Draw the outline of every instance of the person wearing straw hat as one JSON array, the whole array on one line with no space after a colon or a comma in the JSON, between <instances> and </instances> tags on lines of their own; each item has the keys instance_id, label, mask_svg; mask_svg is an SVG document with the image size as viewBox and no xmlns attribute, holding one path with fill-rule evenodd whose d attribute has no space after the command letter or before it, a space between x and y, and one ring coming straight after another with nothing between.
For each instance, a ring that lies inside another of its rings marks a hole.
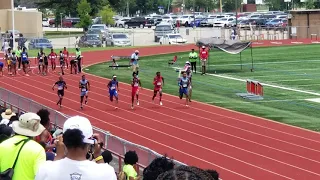
<instances>
[{"instance_id":1,"label":"person wearing straw hat","mask_svg":"<svg viewBox=\"0 0 320 180\"><path fill-rule=\"evenodd\" d=\"M16 115L14 112L13 113L11 109L6 109L6 111L1 114L2 119L9 119L13 116L17 116Z\"/></svg>"},{"instance_id":2,"label":"person wearing straw hat","mask_svg":"<svg viewBox=\"0 0 320 180\"><path fill-rule=\"evenodd\" d=\"M12 128L15 134L15 135L2 142L0 145L0 168L1 174L8 178L10 176L9 174L13 173L11 179L16 180L34 180L36 174L38 170L39 165L44 163L46 160L46 156L44 148L38 143L31 139L41 134L45 129L40 123L41 118L37 114L33 113L26 113L20 116L19 121L14 121L12 124Z\"/></svg>"},{"instance_id":3,"label":"person wearing straw hat","mask_svg":"<svg viewBox=\"0 0 320 180\"><path fill-rule=\"evenodd\" d=\"M115 97L116 101L115 109L119 108L117 107L118 105L118 94L119 88L118 84L119 84L117 80L117 76L115 75L113 75L112 80L108 83L109 93L109 97L111 102L113 102L113 97Z\"/></svg>"}]
</instances>

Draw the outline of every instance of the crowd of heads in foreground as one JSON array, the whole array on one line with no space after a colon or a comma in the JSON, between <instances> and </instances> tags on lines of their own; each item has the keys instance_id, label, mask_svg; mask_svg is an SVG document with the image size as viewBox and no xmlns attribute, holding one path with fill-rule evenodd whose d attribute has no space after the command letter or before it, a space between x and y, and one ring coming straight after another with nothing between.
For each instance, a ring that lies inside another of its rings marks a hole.
<instances>
[{"instance_id":1,"label":"crowd of heads in foreground","mask_svg":"<svg viewBox=\"0 0 320 180\"><path fill-rule=\"evenodd\" d=\"M218 180L219 176L218 172L214 170L205 170L191 166L178 165L171 159L166 156L155 158L144 170L140 176L136 170L139 158L135 151L129 151L125 154L124 161L124 165L119 173L109 164L114 164L113 156L110 151L101 149L104 145L101 138L98 134L94 134L92 126L90 122L87 118L79 116L75 116L66 120L62 129L52 129L50 119L50 112L43 108L36 113L15 114L11 109L1 109L0 136L0 179L10 178L13 180L54 180L58 179L85 180L94 180L98 179L111 180L138 180L142 179L147 180Z\"/></svg>"}]
</instances>

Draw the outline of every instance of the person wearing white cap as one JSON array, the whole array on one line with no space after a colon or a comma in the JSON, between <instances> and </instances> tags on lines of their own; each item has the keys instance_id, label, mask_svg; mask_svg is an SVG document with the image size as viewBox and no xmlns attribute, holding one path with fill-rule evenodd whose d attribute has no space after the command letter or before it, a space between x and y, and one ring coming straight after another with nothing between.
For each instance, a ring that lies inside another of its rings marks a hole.
<instances>
[{"instance_id":1,"label":"person wearing white cap","mask_svg":"<svg viewBox=\"0 0 320 180\"><path fill-rule=\"evenodd\" d=\"M207 51L205 46L202 46L202 49L200 51L200 57L202 68L202 74L200 75L204 75L206 74L206 70L207 62L209 54L208 51Z\"/></svg>"},{"instance_id":2,"label":"person wearing white cap","mask_svg":"<svg viewBox=\"0 0 320 180\"><path fill-rule=\"evenodd\" d=\"M131 61L133 69L133 72L136 72L137 76L139 73L139 63L138 65L139 57L139 52L140 51L136 50L135 51L131 56Z\"/></svg>"},{"instance_id":3,"label":"person wearing white cap","mask_svg":"<svg viewBox=\"0 0 320 180\"><path fill-rule=\"evenodd\" d=\"M3 119L9 119L13 116L17 116L16 115L14 112L13 113L11 109L6 109L5 112L1 113L2 120Z\"/></svg>"},{"instance_id":4,"label":"person wearing white cap","mask_svg":"<svg viewBox=\"0 0 320 180\"><path fill-rule=\"evenodd\" d=\"M109 165L104 163L103 158L101 155L101 146L100 139L98 135L93 134L93 130L92 126L90 122L87 118L79 116L75 116L70 118L64 123L63 130L63 135L58 137L57 142L57 155L54 161L48 161L41 165L36 175L35 180L96 180L117 180L117 178L114 169ZM92 156L96 159L92 161L87 158L91 156ZM93 150L93 154L89 153Z\"/></svg>"},{"instance_id":5,"label":"person wearing white cap","mask_svg":"<svg viewBox=\"0 0 320 180\"><path fill-rule=\"evenodd\" d=\"M37 114L33 113L26 113L20 116L19 121L14 121L12 124L12 128L15 134L14 136L4 141L0 145L0 172L8 172L8 168L13 168L14 172L12 180L21 180L19 179L28 180L34 180L36 174L38 170L39 165L44 163L46 160L46 156L44 148L38 143L31 139L41 134L45 129L40 123L40 118Z\"/></svg>"},{"instance_id":6,"label":"person wearing white cap","mask_svg":"<svg viewBox=\"0 0 320 180\"><path fill-rule=\"evenodd\" d=\"M117 107L118 105L118 95L119 87L118 83L119 84L117 80L117 76L115 75L113 75L112 80L108 83L109 93L109 97L111 102L113 102L113 98L114 96L116 100L116 104L115 109L119 108Z\"/></svg>"}]
</instances>

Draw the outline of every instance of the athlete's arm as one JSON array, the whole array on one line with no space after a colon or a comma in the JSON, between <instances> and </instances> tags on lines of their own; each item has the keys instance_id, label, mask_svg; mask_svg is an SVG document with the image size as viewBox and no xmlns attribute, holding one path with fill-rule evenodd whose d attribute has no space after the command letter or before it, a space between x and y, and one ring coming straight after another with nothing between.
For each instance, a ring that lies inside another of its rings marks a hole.
<instances>
[{"instance_id":1,"label":"athlete's arm","mask_svg":"<svg viewBox=\"0 0 320 180\"><path fill-rule=\"evenodd\" d=\"M87 82L88 90L90 90L90 84L88 80Z\"/></svg>"},{"instance_id":2,"label":"athlete's arm","mask_svg":"<svg viewBox=\"0 0 320 180\"><path fill-rule=\"evenodd\" d=\"M82 85L80 81L79 84L79 88L82 88Z\"/></svg>"},{"instance_id":3,"label":"athlete's arm","mask_svg":"<svg viewBox=\"0 0 320 180\"><path fill-rule=\"evenodd\" d=\"M64 84L64 85L67 90L67 85L65 81Z\"/></svg>"},{"instance_id":4,"label":"athlete's arm","mask_svg":"<svg viewBox=\"0 0 320 180\"><path fill-rule=\"evenodd\" d=\"M119 91L119 87L118 83L119 85L118 80L116 84L117 88L117 91Z\"/></svg>"},{"instance_id":5,"label":"athlete's arm","mask_svg":"<svg viewBox=\"0 0 320 180\"><path fill-rule=\"evenodd\" d=\"M57 81L54 85L53 83L52 90L54 90L54 88L57 84Z\"/></svg>"},{"instance_id":6,"label":"athlete's arm","mask_svg":"<svg viewBox=\"0 0 320 180\"><path fill-rule=\"evenodd\" d=\"M162 76L162 84L164 87L164 78Z\"/></svg>"},{"instance_id":7,"label":"athlete's arm","mask_svg":"<svg viewBox=\"0 0 320 180\"><path fill-rule=\"evenodd\" d=\"M111 86L111 81L109 81L109 84L108 82L107 86L110 90Z\"/></svg>"},{"instance_id":8,"label":"athlete's arm","mask_svg":"<svg viewBox=\"0 0 320 180\"><path fill-rule=\"evenodd\" d=\"M142 89L142 85L140 80L140 78L138 82L140 86Z\"/></svg>"}]
</instances>

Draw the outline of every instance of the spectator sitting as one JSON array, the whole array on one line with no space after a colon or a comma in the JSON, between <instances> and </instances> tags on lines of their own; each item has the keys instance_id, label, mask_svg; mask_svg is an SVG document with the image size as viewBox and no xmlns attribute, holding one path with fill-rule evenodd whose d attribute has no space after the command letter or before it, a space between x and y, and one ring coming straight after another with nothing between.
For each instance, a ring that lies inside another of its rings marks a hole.
<instances>
[{"instance_id":1,"label":"spectator sitting","mask_svg":"<svg viewBox=\"0 0 320 180\"><path fill-rule=\"evenodd\" d=\"M10 119L11 117L16 115L17 114L13 113L11 109L6 109L5 112L4 111L1 115L2 119Z\"/></svg>"},{"instance_id":2,"label":"spectator sitting","mask_svg":"<svg viewBox=\"0 0 320 180\"><path fill-rule=\"evenodd\" d=\"M157 179L158 176L163 173L167 171L173 170L175 165L173 161L168 159L166 156L165 156L154 159L143 171L143 180L153 180Z\"/></svg>"},{"instance_id":3,"label":"spectator sitting","mask_svg":"<svg viewBox=\"0 0 320 180\"><path fill-rule=\"evenodd\" d=\"M11 138L12 132L13 134L12 128L7 126L4 124L0 124L0 144L5 140L9 138L10 136Z\"/></svg>"},{"instance_id":4,"label":"spectator sitting","mask_svg":"<svg viewBox=\"0 0 320 180\"><path fill-rule=\"evenodd\" d=\"M40 144L30 139L41 134L45 128L40 124L40 118L37 114L33 113L26 113L20 116L19 121L15 121L12 123L12 127L15 134L14 136L4 141L0 145L0 172L6 171L10 168L12 168L13 163L17 157L16 167L15 165L13 176L11 180L34 180L36 173L38 170L39 165L45 162L46 158L44 149L42 148ZM19 156L17 158L18 151L21 149Z\"/></svg>"},{"instance_id":5,"label":"spectator sitting","mask_svg":"<svg viewBox=\"0 0 320 180\"><path fill-rule=\"evenodd\" d=\"M14 115L16 116L12 116L9 121L8 126L12 127L12 123L15 121L19 121L19 120L18 116Z\"/></svg>"},{"instance_id":6,"label":"spectator sitting","mask_svg":"<svg viewBox=\"0 0 320 180\"><path fill-rule=\"evenodd\" d=\"M101 155L100 157L101 149L101 145L99 136L93 134L93 129L89 120L87 118L76 116L68 119L64 124L63 131L63 135L58 137L56 141L57 155L55 161L48 161L41 166L36 176L35 180L67 180L72 179L95 180L117 180L116 175L113 168L112 170L109 165L104 163ZM93 156L96 157L95 162L89 161L86 157L92 147L94 152ZM66 146L67 151L64 150Z\"/></svg>"},{"instance_id":7,"label":"spectator sitting","mask_svg":"<svg viewBox=\"0 0 320 180\"><path fill-rule=\"evenodd\" d=\"M39 142L37 143L44 142L45 144L45 150L51 152L52 152L52 148L56 147L55 146L55 144L53 144L53 139L51 134L50 133L51 128L50 117L50 113L49 111L45 109L42 109L37 112L37 113L40 117L41 118L41 122L40 122L45 128L45 129L39 136L35 137L35 141Z\"/></svg>"},{"instance_id":8,"label":"spectator sitting","mask_svg":"<svg viewBox=\"0 0 320 180\"><path fill-rule=\"evenodd\" d=\"M210 174L213 178L213 180L219 180L219 173L215 170L206 170L206 172Z\"/></svg>"},{"instance_id":9,"label":"spectator sitting","mask_svg":"<svg viewBox=\"0 0 320 180\"><path fill-rule=\"evenodd\" d=\"M142 178L140 177L139 177L134 167L134 166L138 161L138 156L135 151L128 151L125 155L124 161L125 165L123 167L123 171L125 174L127 178L127 180L139 180Z\"/></svg>"},{"instance_id":10,"label":"spectator sitting","mask_svg":"<svg viewBox=\"0 0 320 180\"><path fill-rule=\"evenodd\" d=\"M213 180L213 179L210 174L203 170L196 167L188 166L179 166L179 167L173 170L168 171L159 175L157 179L155 180L184 180L188 179L193 180Z\"/></svg>"}]
</instances>

